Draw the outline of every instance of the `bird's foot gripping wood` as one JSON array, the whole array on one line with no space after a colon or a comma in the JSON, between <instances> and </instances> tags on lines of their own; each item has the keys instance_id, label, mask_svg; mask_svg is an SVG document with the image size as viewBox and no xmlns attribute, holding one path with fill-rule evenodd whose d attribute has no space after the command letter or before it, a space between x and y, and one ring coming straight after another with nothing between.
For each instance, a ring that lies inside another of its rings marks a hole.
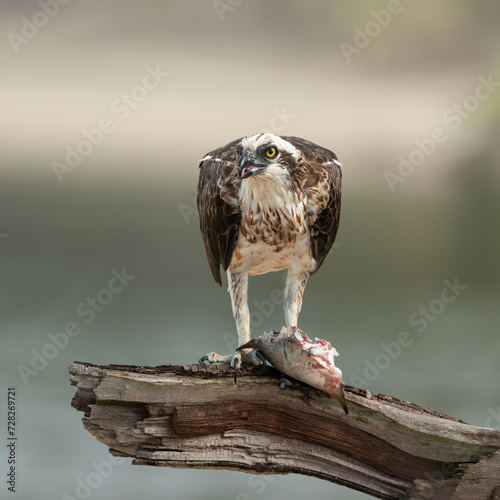
<instances>
[{"instance_id":1,"label":"bird's foot gripping wood","mask_svg":"<svg viewBox=\"0 0 500 500\"><path fill-rule=\"evenodd\" d=\"M242 363L253 365L259 365L262 363L266 364L261 353L254 349L242 349L242 350L233 354L224 355L220 355L214 352L209 353L201 357L198 362L200 364L207 362L210 364L221 363L229 364L234 370L234 381L236 384L237 378L237 373Z\"/></svg>"}]
</instances>

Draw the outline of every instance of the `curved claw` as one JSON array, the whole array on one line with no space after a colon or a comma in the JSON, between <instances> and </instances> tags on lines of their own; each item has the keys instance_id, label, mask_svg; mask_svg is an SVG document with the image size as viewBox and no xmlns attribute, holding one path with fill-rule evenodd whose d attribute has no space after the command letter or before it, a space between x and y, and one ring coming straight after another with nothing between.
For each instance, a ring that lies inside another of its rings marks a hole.
<instances>
[{"instance_id":1,"label":"curved claw","mask_svg":"<svg viewBox=\"0 0 500 500\"><path fill-rule=\"evenodd\" d=\"M237 382L238 364L235 359L235 361L233 361L234 377L234 384L238 383Z\"/></svg>"},{"instance_id":2,"label":"curved claw","mask_svg":"<svg viewBox=\"0 0 500 500\"><path fill-rule=\"evenodd\" d=\"M206 355L202 356L198 361L198 364L205 364L204 362L208 360L208 355Z\"/></svg>"},{"instance_id":3,"label":"curved claw","mask_svg":"<svg viewBox=\"0 0 500 500\"><path fill-rule=\"evenodd\" d=\"M262 352L258 350L255 350L254 352L255 356L259 358L264 366L264 375L267 375L267 363L265 358Z\"/></svg>"},{"instance_id":4,"label":"curved claw","mask_svg":"<svg viewBox=\"0 0 500 500\"><path fill-rule=\"evenodd\" d=\"M240 363L241 363L239 354L233 356L231 361L229 365L233 367L234 375L234 382L236 385L237 381L237 376L238 370Z\"/></svg>"}]
</instances>

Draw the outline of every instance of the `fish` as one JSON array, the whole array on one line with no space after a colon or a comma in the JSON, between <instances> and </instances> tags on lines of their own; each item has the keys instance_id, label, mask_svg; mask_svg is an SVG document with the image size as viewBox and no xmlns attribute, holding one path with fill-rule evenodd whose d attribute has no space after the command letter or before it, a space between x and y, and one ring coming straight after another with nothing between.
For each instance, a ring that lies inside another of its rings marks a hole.
<instances>
[{"instance_id":1,"label":"fish","mask_svg":"<svg viewBox=\"0 0 500 500\"><path fill-rule=\"evenodd\" d=\"M257 356L265 363L264 359L282 373L305 383L330 395L340 403L345 413L349 414L344 394L342 382L342 372L334 363L334 357L339 355L337 351L328 341L317 338L311 340L305 332L296 327L288 328L283 327L280 332L273 331L254 338L236 350L254 349Z\"/></svg>"}]
</instances>

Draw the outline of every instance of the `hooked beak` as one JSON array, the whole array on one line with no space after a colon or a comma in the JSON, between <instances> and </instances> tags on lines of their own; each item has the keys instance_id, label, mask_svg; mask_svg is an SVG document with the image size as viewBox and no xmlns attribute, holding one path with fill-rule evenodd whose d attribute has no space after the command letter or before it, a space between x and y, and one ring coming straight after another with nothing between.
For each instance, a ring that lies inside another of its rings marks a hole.
<instances>
[{"instance_id":1,"label":"hooked beak","mask_svg":"<svg viewBox=\"0 0 500 500\"><path fill-rule=\"evenodd\" d=\"M266 165L260 164L256 162L256 158L250 153L247 151L239 158L238 165L238 171L239 177L243 179L251 176L266 168Z\"/></svg>"}]
</instances>

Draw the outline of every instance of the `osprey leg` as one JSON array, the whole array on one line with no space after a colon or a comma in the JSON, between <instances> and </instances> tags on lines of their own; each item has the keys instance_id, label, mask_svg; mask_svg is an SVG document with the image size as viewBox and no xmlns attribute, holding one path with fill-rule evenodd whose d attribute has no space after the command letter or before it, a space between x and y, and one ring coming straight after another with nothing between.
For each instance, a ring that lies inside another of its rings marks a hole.
<instances>
[{"instance_id":1,"label":"osprey leg","mask_svg":"<svg viewBox=\"0 0 500 500\"><path fill-rule=\"evenodd\" d=\"M244 272L232 272L229 268L227 272L229 285L228 290L230 294L233 314L236 324L238 336L238 347L250 341L250 318L248 306L248 273Z\"/></svg>"},{"instance_id":2,"label":"osprey leg","mask_svg":"<svg viewBox=\"0 0 500 500\"><path fill-rule=\"evenodd\" d=\"M238 336L238 347L250 341L250 316L248 308L248 274L245 272L233 272L227 271L229 285L228 289L230 294L232 306L233 314L236 324ZM252 349L246 349L239 352L227 355L220 355L214 352L205 355L199 360L200 364L207 360L210 363L227 363L235 369L235 373L240 366L243 358L246 362L251 363L256 365L261 363L259 356L255 355Z\"/></svg>"},{"instance_id":3,"label":"osprey leg","mask_svg":"<svg viewBox=\"0 0 500 500\"><path fill-rule=\"evenodd\" d=\"M290 269L288 272L284 294L285 298L284 304L285 322L286 327L297 327L298 317L302 304L302 298L308 278L308 274L304 272L305 273L294 274Z\"/></svg>"}]
</instances>

